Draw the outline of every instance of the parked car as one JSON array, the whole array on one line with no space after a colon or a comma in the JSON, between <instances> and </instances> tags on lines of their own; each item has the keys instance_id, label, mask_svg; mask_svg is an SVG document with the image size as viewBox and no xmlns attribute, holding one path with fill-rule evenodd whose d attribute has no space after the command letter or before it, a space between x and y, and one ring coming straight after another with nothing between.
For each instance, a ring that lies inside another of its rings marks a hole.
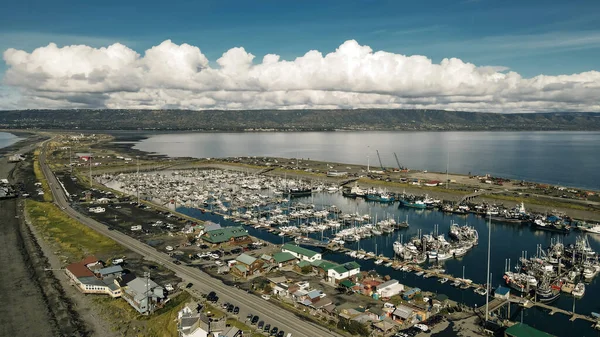
<instances>
[{"instance_id":1,"label":"parked car","mask_svg":"<svg viewBox=\"0 0 600 337\"><path fill-rule=\"evenodd\" d=\"M240 310L238 306L236 306L233 311L233 312L235 315L239 314L239 310Z\"/></svg>"},{"instance_id":2,"label":"parked car","mask_svg":"<svg viewBox=\"0 0 600 337\"><path fill-rule=\"evenodd\" d=\"M264 294L260 296L262 297L262 298L266 300L269 300L270 299L270 295Z\"/></svg>"},{"instance_id":3,"label":"parked car","mask_svg":"<svg viewBox=\"0 0 600 337\"><path fill-rule=\"evenodd\" d=\"M261 322L258 322L257 328L260 329L262 329L264 326L264 321L259 321Z\"/></svg>"},{"instance_id":4,"label":"parked car","mask_svg":"<svg viewBox=\"0 0 600 337\"><path fill-rule=\"evenodd\" d=\"M278 329L277 327L273 327L271 330L270 335L276 335L278 333Z\"/></svg>"},{"instance_id":5,"label":"parked car","mask_svg":"<svg viewBox=\"0 0 600 337\"><path fill-rule=\"evenodd\" d=\"M266 324L263 329L263 331L268 332L270 331L271 326L270 324Z\"/></svg>"},{"instance_id":6,"label":"parked car","mask_svg":"<svg viewBox=\"0 0 600 337\"><path fill-rule=\"evenodd\" d=\"M234 305L230 304L229 306L228 304L227 311L228 312L233 312L234 309Z\"/></svg>"},{"instance_id":7,"label":"parked car","mask_svg":"<svg viewBox=\"0 0 600 337\"><path fill-rule=\"evenodd\" d=\"M277 337L283 337L285 336L285 332L282 330L281 330L277 333Z\"/></svg>"},{"instance_id":8,"label":"parked car","mask_svg":"<svg viewBox=\"0 0 600 337\"><path fill-rule=\"evenodd\" d=\"M191 288L192 286L193 288L193 283L188 283L186 286L187 289Z\"/></svg>"},{"instance_id":9,"label":"parked car","mask_svg":"<svg viewBox=\"0 0 600 337\"><path fill-rule=\"evenodd\" d=\"M251 321L251 325L252 323L253 325L257 323L259 320L259 316L254 316Z\"/></svg>"}]
</instances>

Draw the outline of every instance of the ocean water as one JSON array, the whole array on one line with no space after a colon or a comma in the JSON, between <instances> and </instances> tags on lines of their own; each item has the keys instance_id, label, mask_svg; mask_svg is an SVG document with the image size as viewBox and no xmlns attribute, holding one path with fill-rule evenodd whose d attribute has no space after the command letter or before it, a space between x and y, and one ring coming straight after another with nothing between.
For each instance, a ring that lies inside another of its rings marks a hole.
<instances>
[{"instance_id":1,"label":"ocean water","mask_svg":"<svg viewBox=\"0 0 600 337\"><path fill-rule=\"evenodd\" d=\"M450 172L460 173L489 174L508 178L600 190L600 132L288 132L267 133L192 133L146 134L147 138L136 143L134 149L171 156L206 158L244 156L272 156L292 158L304 158L325 161L379 166L376 150L380 153L382 164L387 167L397 167L394 152L402 165L415 169L445 172L447 165Z\"/></svg>"},{"instance_id":2,"label":"ocean water","mask_svg":"<svg viewBox=\"0 0 600 337\"><path fill-rule=\"evenodd\" d=\"M11 145L15 143L20 140L20 138L10 133L4 132L0 132L0 148L3 148Z\"/></svg>"}]
</instances>

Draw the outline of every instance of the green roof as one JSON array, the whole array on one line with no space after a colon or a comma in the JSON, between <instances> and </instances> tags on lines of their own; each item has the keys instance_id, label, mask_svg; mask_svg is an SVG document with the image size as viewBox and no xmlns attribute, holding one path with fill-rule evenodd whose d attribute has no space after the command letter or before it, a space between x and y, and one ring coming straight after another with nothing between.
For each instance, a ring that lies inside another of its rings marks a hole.
<instances>
[{"instance_id":1,"label":"green roof","mask_svg":"<svg viewBox=\"0 0 600 337\"><path fill-rule=\"evenodd\" d=\"M506 335L512 337L553 337L549 334L536 329L526 324L522 323L518 323L508 328L505 332Z\"/></svg>"},{"instance_id":2,"label":"green roof","mask_svg":"<svg viewBox=\"0 0 600 337\"><path fill-rule=\"evenodd\" d=\"M238 269L240 271L244 273L247 272L247 268L244 265L236 264L234 267Z\"/></svg>"},{"instance_id":3,"label":"green roof","mask_svg":"<svg viewBox=\"0 0 600 337\"><path fill-rule=\"evenodd\" d=\"M340 266L336 264L325 260L317 260L310 263L314 266L322 269L326 271L337 267Z\"/></svg>"},{"instance_id":4,"label":"green roof","mask_svg":"<svg viewBox=\"0 0 600 337\"><path fill-rule=\"evenodd\" d=\"M242 263L246 265L250 265L256 261L257 259L247 254L243 253L236 258L236 261Z\"/></svg>"},{"instance_id":5,"label":"green roof","mask_svg":"<svg viewBox=\"0 0 600 337\"><path fill-rule=\"evenodd\" d=\"M282 249L283 249L311 258L320 253L298 246L287 243L283 245Z\"/></svg>"},{"instance_id":6,"label":"green roof","mask_svg":"<svg viewBox=\"0 0 600 337\"><path fill-rule=\"evenodd\" d=\"M342 274L348 271L348 269L346 269L346 267L342 265L339 265L333 268L332 269L339 274Z\"/></svg>"},{"instance_id":7,"label":"green roof","mask_svg":"<svg viewBox=\"0 0 600 337\"><path fill-rule=\"evenodd\" d=\"M352 288L355 284L349 280L347 279L345 280L341 282L340 281L340 285L341 285L348 288Z\"/></svg>"},{"instance_id":8,"label":"green roof","mask_svg":"<svg viewBox=\"0 0 600 337\"><path fill-rule=\"evenodd\" d=\"M302 268L306 266L312 266L310 265L312 264L307 261L303 260L298 263L297 262L298 267Z\"/></svg>"},{"instance_id":9,"label":"green roof","mask_svg":"<svg viewBox=\"0 0 600 337\"><path fill-rule=\"evenodd\" d=\"M273 255L273 259L274 259L276 263L281 263L289 261L296 259L296 257L290 253L288 252L278 252L274 254Z\"/></svg>"},{"instance_id":10,"label":"green roof","mask_svg":"<svg viewBox=\"0 0 600 337\"><path fill-rule=\"evenodd\" d=\"M248 236L247 230L240 226L234 227L225 227L218 229L206 232L202 237L205 241L215 244L226 242L232 239L232 238L236 238Z\"/></svg>"}]
</instances>

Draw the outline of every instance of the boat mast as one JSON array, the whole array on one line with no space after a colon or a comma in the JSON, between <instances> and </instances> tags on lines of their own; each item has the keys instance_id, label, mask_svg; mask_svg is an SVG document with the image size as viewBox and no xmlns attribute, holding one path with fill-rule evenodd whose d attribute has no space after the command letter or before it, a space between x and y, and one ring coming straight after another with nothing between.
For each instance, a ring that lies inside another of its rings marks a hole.
<instances>
[{"instance_id":1,"label":"boat mast","mask_svg":"<svg viewBox=\"0 0 600 337\"><path fill-rule=\"evenodd\" d=\"M491 213L488 218L488 243L487 264L487 277L486 292L487 290L486 297L486 307L485 324L487 324L489 316L489 302L490 280L490 256L491 248L490 250L491 240Z\"/></svg>"}]
</instances>

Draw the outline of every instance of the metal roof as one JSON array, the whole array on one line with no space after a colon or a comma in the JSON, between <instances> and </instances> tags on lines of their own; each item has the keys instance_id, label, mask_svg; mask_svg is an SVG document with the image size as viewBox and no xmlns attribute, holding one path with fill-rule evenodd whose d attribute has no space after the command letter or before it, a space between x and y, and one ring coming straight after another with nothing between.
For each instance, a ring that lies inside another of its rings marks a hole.
<instances>
[{"instance_id":1,"label":"metal roof","mask_svg":"<svg viewBox=\"0 0 600 337\"><path fill-rule=\"evenodd\" d=\"M311 258L315 256L320 253L298 246L287 243L283 245L282 250L284 249L301 255L306 256Z\"/></svg>"},{"instance_id":2,"label":"metal roof","mask_svg":"<svg viewBox=\"0 0 600 337\"><path fill-rule=\"evenodd\" d=\"M518 323L506 329L505 334L506 336L515 337L553 337L549 334L536 329L526 324L522 323Z\"/></svg>"},{"instance_id":3,"label":"metal roof","mask_svg":"<svg viewBox=\"0 0 600 337\"><path fill-rule=\"evenodd\" d=\"M257 259L247 254L243 253L236 258L236 261L246 265L250 265L256 261Z\"/></svg>"}]
</instances>

